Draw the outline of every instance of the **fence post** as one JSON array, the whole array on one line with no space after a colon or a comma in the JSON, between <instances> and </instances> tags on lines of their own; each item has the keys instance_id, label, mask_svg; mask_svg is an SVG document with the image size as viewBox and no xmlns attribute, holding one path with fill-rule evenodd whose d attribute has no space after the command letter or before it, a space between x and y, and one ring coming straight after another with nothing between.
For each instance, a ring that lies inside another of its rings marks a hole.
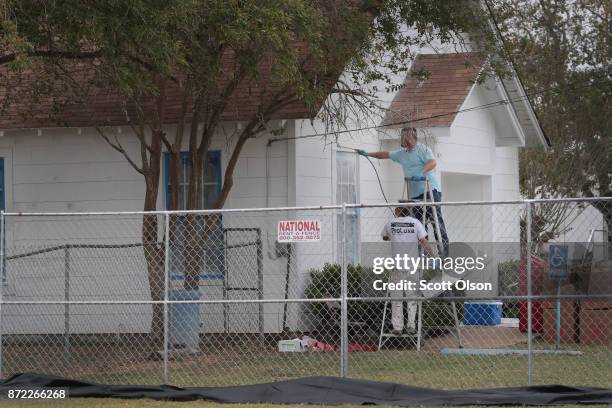
<instances>
[{"instance_id":1,"label":"fence post","mask_svg":"<svg viewBox=\"0 0 612 408\"><path fill-rule=\"evenodd\" d=\"M70 342L69 338L70 334L70 262L70 245L66 244L64 247L64 364L66 367L70 365Z\"/></svg>"},{"instance_id":2,"label":"fence post","mask_svg":"<svg viewBox=\"0 0 612 408\"><path fill-rule=\"evenodd\" d=\"M3 289L5 282L6 278L5 257L5 217L4 210L0 210L0 261L1 273L0 280L1 278L0 287L0 379L3 379L3 346L2 348L3 340L3 322L2 318L3 298Z\"/></svg>"},{"instance_id":3,"label":"fence post","mask_svg":"<svg viewBox=\"0 0 612 408\"><path fill-rule=\"evenodd\" d=\"M532 306L532 253L531 255L532 247L532 204L531 200L525 200L526 210L526 235L527 279L527 324L528 346L528 385L532 385L533 381L533 347Z\"/></svg>"},{"instance_id":4,"label":"fence post","mask_svg":"<svg viewBox=\"0 0 612 408\"><path fill-rule=\"evenodd\" d=\"M348 373L348 316L347 293L347 289L348 285L347 278L346 249L346 244L347 240L346 233L346 204L342 203L342 245L341 258L342 262L341 267L341 335L340 366L340 373L341 377L347 377Z\"/></svg>"},{"instance_id":5,"label":"fence post","mask_svg":"<svg viewBox=\"0 0 612 408\"><path fill-rule=\"evenodd\" d=\"M169 294L169 259L170 255L169 248L169 232L170 228L169 217L169 213L164 213L164 290L163 313L163 359L163 373L162 380L164 384L168 384L168 370L169 348L169 321L168 317L169 312L168 308Z\"/></svg>"}]
</instances>

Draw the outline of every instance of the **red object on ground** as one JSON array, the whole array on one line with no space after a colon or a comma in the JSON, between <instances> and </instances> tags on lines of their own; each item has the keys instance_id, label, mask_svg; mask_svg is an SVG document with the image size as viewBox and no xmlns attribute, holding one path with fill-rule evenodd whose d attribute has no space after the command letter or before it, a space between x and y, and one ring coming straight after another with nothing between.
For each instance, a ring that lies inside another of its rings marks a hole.
<instances>
[{"instance_id":1,"label":"red object on ground","mask_svg":"<svg viewBox=\"0 0 612 408\"><path fill-rule=\"evenodd\" d=\"M575 303L572 301L562 301L561 303L560 340L563 343L574 343L578 340L578 336L575 317ZM542 332L542 339L549 343L556 343L556 302L545 302L542 315L543 319Z\"/></svg>"},{"instance_id":2,"label":"red object on ground","mask_svg":"<svg viewBox=\"0 0 612 408\"><path fill-rule=\"evenodd\" d=\"M531 269L532 283L532 294L537 295L542 293L547 264L545 260L536 256L532 255ZM543 313L542 302L538 301L532 301L532 332L537 333L541 333L543 324ZM522 256L519 268L519 280L518 295L527 295L527 258ZM520 301L518 305L519 328L521 332L527 332L528 322L528 312L527 301Z\"/></svg>"},{"instance_id":3,"label":"red object on ground","mask_svg":"<svg viewBox=\"0 0 612 408\"><path fill-rule=\"evenodd\" d=\"M322 342L317 340L312 339L308 341L308 347L312 350L316 352L332 352L337 351L337 347L333 345Z\"/></svg>"},{"instance_id":4,"label":"red object on ground","mask_svg":"<svg viewBox=\"0 0 612 408\"><path fill-rule=\"evenodd\" d=\"M560 334L560 339L562 343L580 343L580 329L578 325L578 305L574 300L562 299L560 302L561 309ZM557 319L556 314L557 302L555 300L542 301L543 315L542 339L549 343L556 343L556 323ZM566 283L561 286L561 295L572 295L577 294L573 284ZM546 283L550 287L543 292L546 294L556 294L556 289L549 288L554 285L553 281L549 279Z\"/></svg>"},{"instance_id":5,"label":"red object on ground","mask_svg":"<svg viewBox=\"0 0 612 408\"><path fill-rule=\"evenodd\" d=\"M582 344L597 345L612 345L612 301L607 300L593 301L585 301L581 303L580 320L580 341Z\"/></svg>"},{"instance_id":6,"label":"red object on ground","mask_svg":"<svg viewBox=\"0 0 612 408\"><path fill-rule=\"evenodd\" d=\"M377 347L373 345L369 344L353 343L349 343L348 346L348 352L373 352L377 351Z\"/></svg>"},{"instance_id":7,"label":"red object on ground","mask_svg":"<svg viewBox=\"0 0 612 408\"><path fill-rule=\"evenodd\" d=\"M580 321L580 341L584 344L612 345L612 299L601 299L597 300L585 300L581 302ZM588 293L595 295L612 293L612 261L601 261L596 263L592 266L589 278L589 284Z\"/></svg>"}]
</instances>

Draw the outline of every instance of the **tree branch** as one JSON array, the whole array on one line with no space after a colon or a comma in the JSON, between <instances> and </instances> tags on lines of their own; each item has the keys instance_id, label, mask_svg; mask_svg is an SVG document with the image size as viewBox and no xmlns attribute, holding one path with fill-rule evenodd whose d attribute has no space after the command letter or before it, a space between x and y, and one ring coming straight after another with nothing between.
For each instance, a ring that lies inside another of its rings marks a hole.
<instances>
[{"instance_id":1,"label":"tree branch","mask_svg":"<svg viewBox=\"0 0 612 408\"><path fill-rule=\"evenodd\" d=\"M138 172L143 175L145 174L144 169L138 166L125 150L120 143L116 135L115 136L115 144L108 138L104 132L100 127L96 126L96 130L105 141L115 150L122 154L131 166Z\"/></svg>"},{"instance_id":2,"label":"tree branch","mask_svg":"<svg viewBox=\"0 0 612 408\"><path fill-rule=\"evenodd\" d=\"M27 53L27 55L37 57L55 58L70 59L80 60L85 59L94 59L99 57L103 54L98 50L97 51L83 52L78 52L55 50L36 50ZM0 56L0 65L8 63L14 61L19 54L14 52Z\"/></svg>"}]
</instances>

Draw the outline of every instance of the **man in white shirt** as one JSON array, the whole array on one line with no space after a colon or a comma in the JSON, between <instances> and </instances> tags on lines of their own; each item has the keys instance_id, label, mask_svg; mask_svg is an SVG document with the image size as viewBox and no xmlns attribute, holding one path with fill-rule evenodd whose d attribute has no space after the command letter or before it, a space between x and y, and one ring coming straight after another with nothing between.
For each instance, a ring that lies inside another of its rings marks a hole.
<instances>
[{"instance_id":1,"label":"man in white shirt","mask_svg":"<svg viewBox=\"0 0 612 408\"><path fill-rule=\"evenodd\" d=\"M388 221L383 228L382 235L383 240L391 242L394 256L399 255L403 257L406 255L411 258L420 258L419 243L428 255L433 256L433 252L428 242L426 229L418 219L409 216L409 209L405 207L397 207L395 210L396 217ZM403 301L392 301L391 306L392 334L401 335L404 329L411 334L416 332L416 323L417 301L407 301L407 325L404 327ZM390 271L389 282L398 283L404 280L417 283L419 278L419 274L417 270L395 269ZM390 293L391 297L403 297L404 292L409 296L415 295L416 291L391 290Z\"/></svg>"}]
</instances>

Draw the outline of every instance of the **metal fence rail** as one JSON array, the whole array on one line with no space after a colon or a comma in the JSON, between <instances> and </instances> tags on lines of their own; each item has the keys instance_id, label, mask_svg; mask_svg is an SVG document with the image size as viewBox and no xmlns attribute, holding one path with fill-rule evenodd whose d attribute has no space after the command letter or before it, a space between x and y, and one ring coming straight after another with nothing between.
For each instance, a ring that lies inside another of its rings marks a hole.
<instances>
[{"instance_id":1,"label":"metal fence rail","mask_svg":"<svg viewBox=\"0 0 612 408\"><path fill-rule=\"evenodd\" d=\"M394 207L405 206L414 214L421 204L346 204L334 206L232 210L90 213L0 213L0 260L2 280L0 287L0 374L3 378L18 372L38 372L109 383L199 385L236 385L315 375L338 375L442 388L461 388L552 383L612 387L612 245L610 238L612 199L577 199L438 203L450 239L449 254L432 254L454 263L448 268L438 264L412 274L377 264L377 258L394 258L396 249L380 237L384 225L394 218ZM318 239L307 242L278 242L279 221L316 222L320 227ZM421 289L379 289L381 285L403 281L425 286ZM483 266L465 271L465 259L480 259ZM400 315L404 330L401 334L390 334ZM426 225L430 241L435 236L432 225ZM553 258L558 255L564 260L558 267ZM450 281L452 289L441 286ZM462 288L466 282L476 286Z\"/></svg>"}]
</instances>

